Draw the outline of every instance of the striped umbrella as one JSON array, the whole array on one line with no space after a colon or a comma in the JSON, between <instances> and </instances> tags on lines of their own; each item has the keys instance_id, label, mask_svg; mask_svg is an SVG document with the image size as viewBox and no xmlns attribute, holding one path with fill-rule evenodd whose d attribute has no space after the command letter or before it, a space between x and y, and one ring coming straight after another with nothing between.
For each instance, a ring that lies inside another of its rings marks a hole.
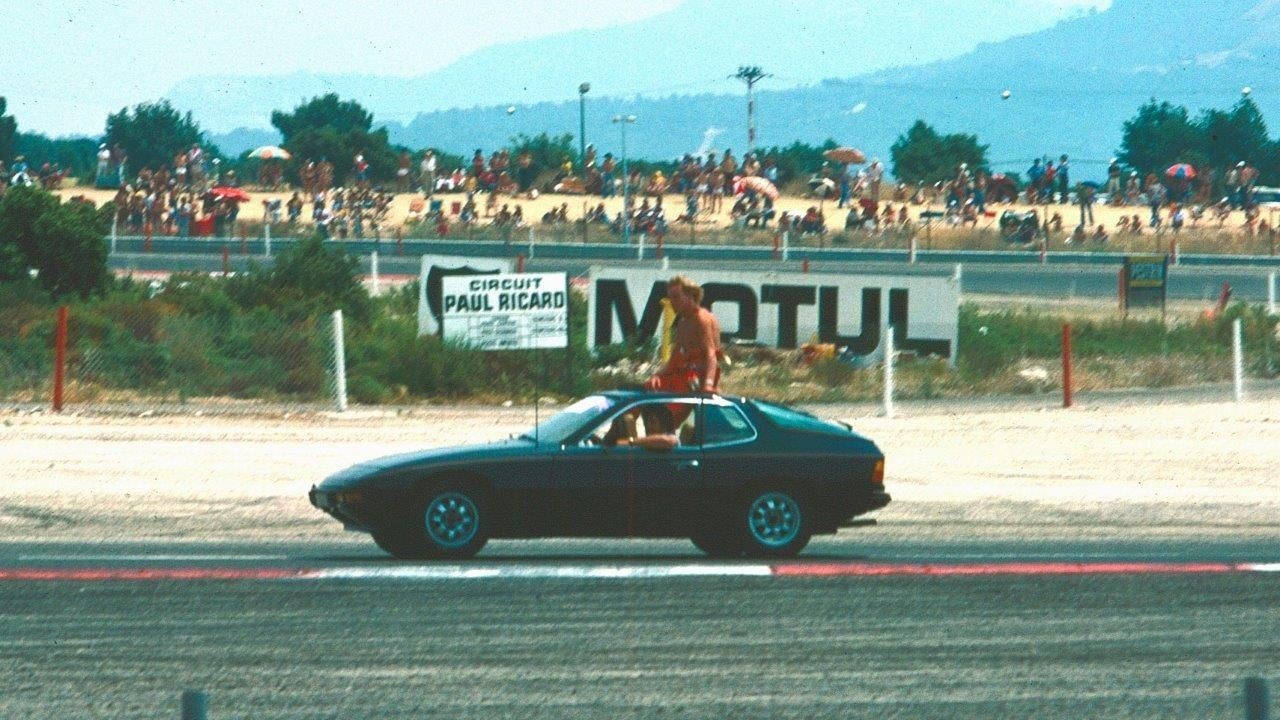
<instances>
[{"instance_id":1,"label":"striped umbrella","mask_svg":"<svg viewBox=\"0 0 1280 720\"><path fill-rule=\"evenodd\" d=\"M1198 175L1195 169L1192 165L1184 163L1178 163L1168 168L1165 173L1167 177L1174 179L1185 180L1193 179Z\"/></svg>"},{"instance_id":2,"label":"striped umbrella","mask_svg":"<svg viewBox=\"0 0 1280 720\"><path fill-rule=\"evenodd\" d=\"M250 153L250 157L266 160L276 159L287 160L291 159L291 154L283 148L276 146L265 146L255 149Z\"/></svg>"}]
</instances>

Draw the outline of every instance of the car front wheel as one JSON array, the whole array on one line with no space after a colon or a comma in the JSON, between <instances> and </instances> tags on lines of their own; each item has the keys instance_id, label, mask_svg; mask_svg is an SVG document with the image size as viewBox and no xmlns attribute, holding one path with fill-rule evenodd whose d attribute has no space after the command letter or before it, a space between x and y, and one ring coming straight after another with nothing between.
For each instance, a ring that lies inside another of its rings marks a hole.
<instances>
[{"instance_id":1,"label":"car front wheel","mask_svg":"<svg viewBox=\"0 0 1280 720\"><path fill-rule=\"evenodd\" d=\"M739 513L738 537L746 556L758 558L782 558L793 557L802 551L811 537L802 495L791 489L778 487L769 487L747 494L747 499Z\"/></svg>"},{"instance_id":2,"label":"car front wheel","mask_svg":"<svg viewBox=\"0 0 1280 720\"><path fill-rule=\"evenodd\" d=\"M480 551L488 541L488 521L480 494L468 488L447 486L436 488L427 494L425 502L419 505L409 526L401 530L373 533L374 540L381 548L397 558L408 559L464 559L472 557Z\"/></svg>"}]
</instances>

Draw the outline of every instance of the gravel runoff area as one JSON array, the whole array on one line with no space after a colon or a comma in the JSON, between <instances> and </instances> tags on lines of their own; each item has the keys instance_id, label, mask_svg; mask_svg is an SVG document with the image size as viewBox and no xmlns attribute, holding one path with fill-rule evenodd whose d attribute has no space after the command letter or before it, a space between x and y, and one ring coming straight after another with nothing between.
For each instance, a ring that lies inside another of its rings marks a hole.
<instances>
[{"instance_id":1,"label":"gravel runoff area","mask_svg":"<svg viewBox=\"0 0 1280 720\"><path fill-rule=\"evenodd\" d=\"M885 419L866 406L822 406L816 413L847 420L880 444L887 454L887 485L895 502L878 513L877 537L987 538L1280 537L1280 399L1273 391L1241 404L1216 401L1229 391L1086 397L1071 411L1045 407L1045 400L944 402L903 406L898 417ZM348 534L308 504L305 491L327 474L363 459L420 448L501 438L532 425L529 408L427 407L402 412L379 410L282 418L178 415L142 417L62 416L13 410L0 411L0 541L179 539L217 541L366 539Z\"/></svg>"}]
</instances>

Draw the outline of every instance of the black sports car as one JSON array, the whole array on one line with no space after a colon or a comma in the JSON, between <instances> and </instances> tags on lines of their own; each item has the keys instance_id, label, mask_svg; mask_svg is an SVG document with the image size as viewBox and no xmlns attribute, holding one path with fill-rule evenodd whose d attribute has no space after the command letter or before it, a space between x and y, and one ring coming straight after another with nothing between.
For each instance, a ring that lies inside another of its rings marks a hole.
<instances>
[{"instance_id":1,"label":"black sports car","mask_svg":"<svg viewBox=\"0 0 1280 720\"><path fill-rule=\"evenodd\" d=\"M712 395L688 396L633 392L608 392L586 397L521 436L488 444L430 450L370 460L332 475L310 491L310 502L354 530L369 532L379 547L400 558L467 558L478 552L490 538L579 537L688 537L702 550L716 557L788 557L799 553L814 534L831 534L857 516L885 506L891 500L883 487L884 456L874 443L844 426L784 406L753 400Z\"/></svg>"}]
</instances>

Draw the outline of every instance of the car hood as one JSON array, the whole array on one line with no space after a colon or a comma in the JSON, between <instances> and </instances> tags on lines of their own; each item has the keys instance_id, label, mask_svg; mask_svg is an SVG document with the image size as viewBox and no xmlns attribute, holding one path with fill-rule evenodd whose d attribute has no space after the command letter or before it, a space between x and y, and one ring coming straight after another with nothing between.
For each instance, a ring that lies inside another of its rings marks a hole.
<instances>
[{"instance_id":1,"label":"car hood","mask_svg":"<svg viewBox=\"0 0 1280 720\"><path fill-rule=\"evenodd\" d=\"M374 476L392 474L396 471L435 466L445 466L457 463L498 460L537 452L538 447L532 440L513 438L489 443L428 449L385 456L361 462L328 476L319 486L321 490L335 490L350 486Z\"/></svg>"}]
</instances>

